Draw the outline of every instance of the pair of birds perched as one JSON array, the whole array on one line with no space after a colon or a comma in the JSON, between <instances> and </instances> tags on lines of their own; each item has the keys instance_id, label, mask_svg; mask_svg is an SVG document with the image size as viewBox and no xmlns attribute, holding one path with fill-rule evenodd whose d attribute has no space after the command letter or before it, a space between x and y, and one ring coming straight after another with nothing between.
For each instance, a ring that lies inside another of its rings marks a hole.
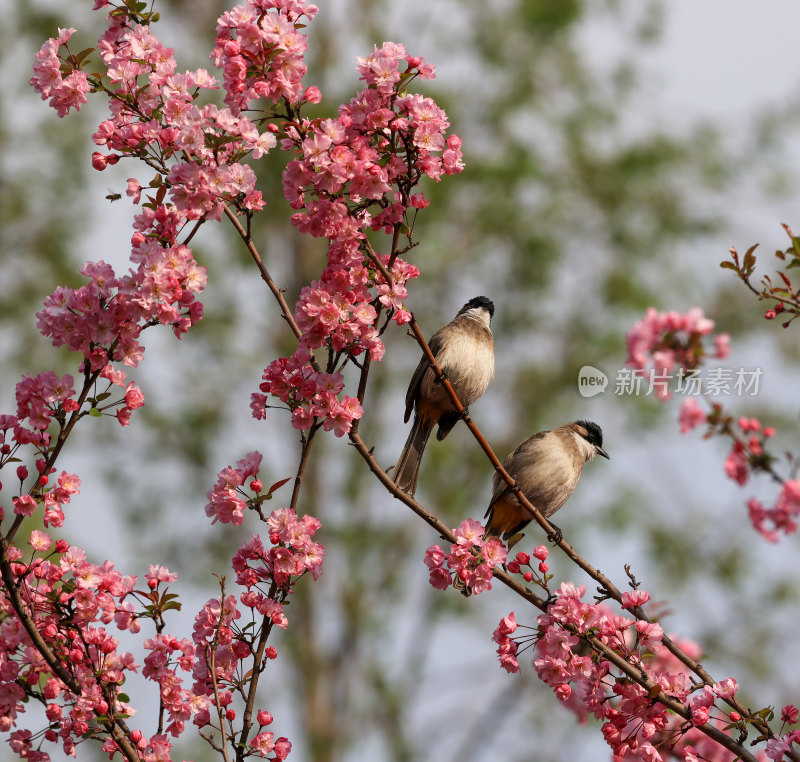
<instances>
[{"instance_id":1,"label":"pair of birds perched","mask_svg":"<svg viewBox=\"0 0 800 762\"><path fill-rule=\"evenodd\" d=\"M602 446L602 431L596 423L580 420L535 434L524 441L506 458L502 466L518 484L523 494L547 519L563 505L575 489L585 463L598 455L609 458ZM437 331L429 341L431 351L462 404L466 409L483 394L494 376L494 346L490 323L495 306L486 296L478 296L466 303L452 321ZM438 424L437 440L445 439L460 417L444 387L438 380L428 360L423 356L410 382L406 397L405 422L414 412L414 420L408 439L394 470L393 482L412 497L415 493L421 458L433 428ZM531 520L531 516L496 472L493 478L493 493L486 514L486 535L508 540L518 534Z\"/></svg>"}]
</instances>

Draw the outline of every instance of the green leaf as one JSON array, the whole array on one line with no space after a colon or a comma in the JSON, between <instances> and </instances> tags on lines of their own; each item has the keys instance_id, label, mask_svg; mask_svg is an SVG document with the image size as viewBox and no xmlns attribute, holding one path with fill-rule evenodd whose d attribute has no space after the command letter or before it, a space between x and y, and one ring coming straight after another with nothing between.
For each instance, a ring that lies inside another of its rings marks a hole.
<instances>
[{"instance_id":1,"label":"green leaf","mask_svg":"<svg viewBox=\"0 0 800 762\"><path fill-rule=\"evenodd\" d=\"M94 407L89 410L89 415L93 417L98 418L102 416L102 414L100 410L95 407Z\"/></svg>"},{"instance_id":2,"label":"green leaf","mask_svg":"<svg viewBox=\"0 0 800 762\"><path fill-rule=\"evenodd\" d=\"M169 602L162 607L162 611L173 610L181 610L182 604L175 602Z\"/></svg>"},{"instance_id":3,"label":"green leaf","mask_svg":"<svg viewBox=\"0 0 800 762\"><path fill-rule=\"evenodd\" d=\"M79 66L90 54L94 52L95 49L90 47L81 51L74 56L75 60L76 66Z\"/></svg>"},{"instance_id":4,"label":"green leaf","mask_svg":"<svg viewBox=\"0 0 800 762\"><path fill-rule=\"evenodd\" d=\"M93 399L97 402L99 402L111 397L111 393L109 392L104 392L99 394Z\"/></svg>"},{"instance_id":5,"label":"green leaf","mask_svg":"<svg viewBox=\"0 0 800 762\"><path fill-rule=\"evenodd\" d=\"M733 262L725 260L720 263L720 267L724 269L728 269L732 270L737 271L737 267L735 266Z\"/></svg>"}]
</instances>

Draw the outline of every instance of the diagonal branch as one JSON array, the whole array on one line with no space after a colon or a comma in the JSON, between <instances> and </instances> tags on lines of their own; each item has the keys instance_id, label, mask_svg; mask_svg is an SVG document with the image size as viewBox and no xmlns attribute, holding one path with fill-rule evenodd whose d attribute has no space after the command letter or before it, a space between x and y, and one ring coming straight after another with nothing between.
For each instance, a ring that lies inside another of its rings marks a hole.
<instances>
[{"instance_id":1,"label":"diagonal branch","mask_svg":"<svg viewBox=\"0 0 800 762\"><path fill-rule=\"evenodd\" d=\"M260 273L262 278L277 301L281 309L283 317L293 332L296 338L300 338L302 333L293 316L280 288L275 284L262 260L249 232L244 229L238 218L228 207L224 206L224 212L233 225L252 257Z\"/></svg>"},{"instance_id":2,"label":"diagonal branch","mask_svg":"<svg viewBox=\"0 0 800 762\"><path fill-rule=\"evenodd\" d=\"M409 327L438 380L446 391L456 409L497 472L523 507L548 535L554 534L554 528L525 496L515 479L508 474L481 432L469 416L450 383L439 366L412 313ZM384 471L362 439L356 421L349 434L350 441L378 479L396 499L400 500L438 532L442 538L452 543L456 539L451 530L433 514L397 487ZM592 636L581 635L595 651L648 691L658 687L641 669L630 664L620 655ZM609 578L590 564L562 539L557 544L570 560L600 584L602 591L621 604L622 594ZM284 315L298 338L299 330L293 320L289 320L288 309L280 292L269 277L249 237L233 214L226 208L226 213L237 228L262 273L264 279L278 300ZM503 571L495 568L492 575L528 602L543 611L547 610L547 602ZM746 762L756 762L755 758L739 744L718 728L707 724L698 729ZM710 686L716 682L701 666L665 635L661 641L674 656ZM671 697L661 696L660 692L656 700L684 719L691 721L691 711L686 705ZM363 241L363 247L370 259L387 283L391 283L393 278L368 241ZM359 400L363 400L369 364L362 369L359 387ZM752 721L751 713L733 698L726 702ZM753 722L769 738L773 733L767 724ZM639 619L651 621L638 609L632 613Z\"/></svg>"},{"instance_id":3,"label":"diagonal branch","mask_svg":"<svg viewBox=\"0 0 800 762\"><path fill-rule=\"evenodd\" d=\"M451 529L433 514L397 486L384 471L358 433L351 431L349 437L351 442L376 477L396 499L400 500L438 532L442 538L452 543L456 538ZM629 663L619 654L598 638L572 630L574 634L580 636L601 658L610 662L628 677L649 692L656 692L658 685L644 671ZM494 568L493 576L535 607L546 613L548 602L537 595L527 587L499 568ZM707 724L697 728L745 762L757 762L756 758L744 749L739 743L711 724ZM655 700L671 711L691 722L691 710L677 699L664 695L659 691Z\"/></svg>"}]
</instances>

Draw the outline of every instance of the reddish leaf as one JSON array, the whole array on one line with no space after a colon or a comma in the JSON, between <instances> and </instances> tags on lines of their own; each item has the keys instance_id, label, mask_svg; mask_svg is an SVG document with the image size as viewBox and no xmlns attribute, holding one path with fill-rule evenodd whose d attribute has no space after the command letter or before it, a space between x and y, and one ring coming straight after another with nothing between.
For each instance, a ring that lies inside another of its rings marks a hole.
<instances>
[{"instance_id":1,"label":"reddish leaf","mask_svg":"<svg viewBox=\"0 0 800 762\"><path fill-rule=\"evenodd\" d=\"M281 480L273 484L269 489L267 493L269 495L291 480L291 476Z\"/></svg>"},{"instance_id":2,"label":"reddish leaf","mask_svg":"<svg viewBox=\"0 0 800 762\"><path fill-rule=\"evenodd\" d=\"M751 271L755 267L756 259L753 253L759 244L755 244L749 248L745 254L743 262L742 269L746 271Z\"/></svg>"}]
</instances>

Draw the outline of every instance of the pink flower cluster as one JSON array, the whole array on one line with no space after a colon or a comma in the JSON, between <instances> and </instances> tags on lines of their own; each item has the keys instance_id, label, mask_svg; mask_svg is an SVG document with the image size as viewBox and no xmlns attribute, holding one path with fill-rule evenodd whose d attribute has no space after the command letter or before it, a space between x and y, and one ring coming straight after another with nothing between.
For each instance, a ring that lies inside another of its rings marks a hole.
<instances>
[{"instance_id":1,"label":"pink flower cluster","mask_svg":"<svg viewBox=\"0 0 800 762\"><path fill-rule=\"evenodd\" d=\"M221 109L213 104L202 105L198 102L202 92L218 88L218 82L204 69L178 73L172 50L164 47L148 26L125 23L123 14L111 18L110 28L97 45L111 82L120 84L118 95L129 92L135 95L111 99L111 119L104 121L93 136L96 145L112 149L110 154L94 153L93 164L99 170L127 155L142 159L165 173L173 207L162 207L162 198L157 199L155 212L165 217L168 225L174 227L187 219L219 219L223 202L228 201L250 210L263 208L261 193L255 190L256 177L252 169L239 160L249 153L257 160L276 144L275 135L269 131L261 133L249 118L241 114L241 108L247 105L239 93L238 105ZM132 178L128 193L138 203L142 185ZM236 8L222 17L218 31L223 36L230 33L223 19L237 13ZM170 166L166 161L176 157L180 159ZM227 46L237 44L228 39ZM238 12L247 13L241 5Z\"/></svg>"},{"instance_id":2,"label":"pink flower cluster","mask_svg":"<svg viewBox=\"0 0 800 762\"><path fill-rule=\"evenodd\" d=\"M631 328L626 337L628 353L627 366L639 370L644 370L650 367L658 374L667 374L677 367L688 371L697 367L708 352L703 344L703 337L711 333L715 323L706 317L701 308L694 308L683 314L672 312L661 313L652 308L648 308L646 315ZM719 359L727 358L729 351L729 334L718 334L714 339L714 356ZM657 385L656 394L663 400L669 399L671 395L666 385Z\"/></svg>"},{"instance_id":3,"label":"pink flower cluster","mask_svg":"<svg viewBox=\"0 0 800 762\"><path fill-rule=\"evenodd\" d=\"M706 414L690 397L682 406L680 416L681 430L685 432L706 421L712 426L711 430L726 434L732 438L732 445L724 464L724 469L727 476L741 486L746 486L754 471L767 470L773 458L766 450L767 440L775 436L775 429L768 426L764 427L758 419L740 417L736 424L743 436L738 435L734 432L732 419L722 415L722 408L715 404L713 412ZM800 480L788 479L782 482L781 490L773 507L767 509L758 498L751 498L748 502L749 517L754 528L769 542L777 542L780 538L780 533L791 534L797 530L796 518L800 513Z\"/></svg>"},{"instance_id":4,"label":"pink flower cluster","mask_svg":"<svg viewBox=\"0 0 800 762\"><path fill-rule=\"evenodd\" d=\"M212 519L212 524L218 521L225 523L231 523L238 526L243 522L244 512L249 506L252 499L242 488L248 478L256 476L263 456L258 451L252 451L237 462L236 467L227 466L219 474L216 482L207 494L208 502L205 508L206 515Z\"/></svg>"},{"instance_id":5,"label":"pink flower cluster","mask_svg":"<svg viewBox=\"0 0 800 762\"><path fill-rule=\"evenodd\" d=\"M59 29L58 37L49 39L36 54L36 63L30 85L41 94L42 100L50 99L50 106L55 109L59 117L64 117L72 107L79 111L81 105L87 102L86 93L91 89L86 74L78 68L74 69L64 78L62 71L62 60L58 54L60 47L66 44L76 30L71 29Z\"/></svg>"},{"instance_id":6,"label":"pink flower cluster","mask_svg":"<svg viewBox=\"0 0 800 762\"><path fill-rule=\"evenodd\" d=\"M77 475L62 471L58 478L55 486L48 486L49 474L45 472L45 462L42 458L36 462L38 475L34 485L37 489L37 498L28 492L12 498L14 513L20 516L32 516L40 503L44 502L44 512L42 520L45 527L61 527L64 521L63 506L69 503L73 495L78 493L81 481ZM16 470L21 483L27 479L28 473L27 467L21 466ZM0 518L4 512L0 507ZM51 474L56 469L50 469Z\"/></svg>"},{"instance_id":7,"label":"pink flower cluster","mask_svg":"<svg viewBox=\"0 0 800 762\"><path fill-rule=\"evenodd\" d=\"M61 116L85 102L89 88L108 95L110 114L95 130L92 164L98 171L125 158L138 158L155 171L150 180L128 179L127 195L142 208L134 218L130 272L120 277L103 261L81 268L89 282L77 289L57 288L37 315L40 331L54 343L82 354L81 373L124 389L119 400L107 403L108 393L75 392L71 375L24 377L17 389L17 416L0 416L0 467L15 459L21 445L32 444L46 457L53 422L114 407L123 426L144 402L142 392L113 363L136 367L142 356L141 331L154 324L170 325L178 339L203 315L197 295L205 288L206 273L180 238L190 222L220 219L226 206L247 217L264 206L253 169L244 160L262 158L283 137L282 148L296 152L284 176L284 190L296 212L292 222L304 232L329 238L328 263L320 278L302 291L294 314L302 333L296 353L269 366L252 409L262 418L270 394L290 408L297 429L318 425L341 436L362 413L358 400L343 395L342 364L363 354L379 361L384 353L377 322L383 309L398 325L408 321L406 283L420 272L397 255L379 256L391 275L387 283L368 256L367 230L399 232L407 211L425 208L428 200L412 191L424 176L438 180L463 169L460 138L445 135L449 124L443 111L429 98L405 93L411 78L431 79L434 68L389 42L357 64L367 88L329 120L310 121L299 116L301 105L321 100L317 87L302 88L306 39L301 29L318 11L303 0L249 0L221 16L211 58L222 71L226 108L200 101L219 84L206 70L179 72L173 53L150 31L151 12L125 4L96 0L95 8L111 8L107 30L96 46L106 74L90 75L88 54L71 55L66 45L74 30L61 31L40 50L31 83ZM262 616L262 628L287 627L283 604L299 576L320 574L324 548L312 540L320 522L282 508L269 516L269 549L256 536L242 546L232 561L243 594L209 601L196 618L193 639L173 637L160 629L162 613L178 605L158 588L175 577L162 567L149 568L146 590L134 590L135 577L120 577L111 564L91 565L80 551L39 531L31 534L32 559L10 546L11 567L34 622L81 688L74 694L46 668L4 594L0 604L1 649L0 730L11 731L27 697L43 700L50 725L44 739L61 742L68 755L90 730L97 737L97 717L129 717L133 710L120 700L118 688L138 666L100 624L138 633L143 618L157 619L158 633L145 642L144 678L157 682L167 721L165 731L148 738L136 729L129 736L143 760L169 760L172 740L192 717L199 728L236 719L232 701L255 650L255 614ZM215 522L241 524L248 506L260 512L259 453L250 453L233 467L225 468L208 494L207 515ZM79 479L64 472L49 486L54 470L42 456L29 493L21 493L28 469L17 468L21 494L11 500L16 516L29 516L44 502L45 525L61 526L64 506L78 489ZM483 561L462 560L462 577L478 590L489 587L484 570L506 558L497 542L473 542ZM273 721L269 712L259 711L259 732L247 740L253 753L284 760L292 745L264 728ZM11 732L11 749L34 762L48 758L28 730ZM257 98L283 104L283 112L252 119L243 114ZM327 347L331 361L326 373L318 371L310 351ZM117 745L108 737L102 749L113 756ZM186 689L179 673L191 673L194 685Z\"/></svg>"},{"instance_id":8,"label":"pink flower cluster","mask_svg":"<svg viewBox=\"0 0 800 762\"><path fill-rule=\"evenodd\" d=\"M44 705L49 727L42 736L49 742L60 742L65 754L74 756L76 747L101 715L113 716L128 715L133 710L119 697L118 688L129 674L139 670L132 655L119 649L119 641L102 626L114 623L121 629L133 629L125 599L131 595L136 578L123 575L109 562L99 565L89 563L84 552L62 540L55 542L45 531L33 530L29 542L33 552L29 556L12 544L8 551L11 573L29 615L51 650L80 688L76 693L58 678L39 654L19 619L13 615L5 587L0 603L0 723L2 732L10 732L26 707L27 696ZM42 762L50 757L40 749L41 740L21 728L10 733L11 747L19 756ZM61 474L62 489L70 494L77 491L71 476ZM68 501L68 493L60 497Z\"/></svg>"},{"instance_id":9,"label":"pink flower cluster","mask_svg":"<svg viewBox=\"0 0 800 762\"><path fill-rule=\"evenodd\" d=\"M700 759L732 761L732 755L693 728L718 719L730 723L730 714L718 709L718 717L710 717L717 700L733 697L738 687L733 679L696 689L685 666L674 658L661 644L663 630L658 624L614 614L607 606L584 602L585 587L563 582L547 614L538 616L536 629L527 628L521 633L513 612L501 620L493 635L502 667L509 672L520 672L518 655L530 645L535 645L534 667L540 679L552 687L556 696L582 718L588 713L603 721L602 733L616 756L661 762L666 751L671 750L685 758L681 750L692 742ZM691 710L691 723L683 724L643 688L629 679L610 662L594 654L587 654L579 649L579 634L591 634L618 653L629 663L652 679L661 693L684 703ZM623 595L623 606L628 609L643 606L650 597L645 591L637 590ZM692 643L682 643L685 652L698 658L697 648Z\"/></svg>"},{"instance_id":10,"label":"pink flower cluster","mask_svg":"<svg viewBox=\"0 0 800 762\"><path fill-rule=\"evenodd\" d=\"M262 625L253 628L251 616L240 623L243 617L234 595L209 600L194 620L193 643L197 657L192 665L193 684L192 695L203 698L193 722L201 728L214 724L212 719L213 703L217 697L229 722L237 716L232 706L246 662L252 658L264 627L269 631L273 625L286 629L288 622L282 604L296 581L308 571L315 580L320 575L324 554L324 547L312 539L320 525L319 519L309 516L299 518L292 509L284 508L272 512L267 519L271 546L267 551L260 537L254 536L240 547L232 561L237 583L245 588L238 600L245 608L262 616ZM285 737L276 738L272 732L262 730L250 740L250 746L263 757L270 753L278 760L285 759L292 747ZM260 729L272 723L272 715L264 710L256 713ZM264 653L266 659L276 659L277 651L270 646Z\"/></svg>"},{"instance_id":11,"label":"pink flower cluster","mask_svg":"<svg viewBox=\"0 0 800 762\"><path fill-rule=\"evenodd\" d=\"M302 79L306 72L304 57L307 46L307 37L299 31L303 16L310 22L318 11L317 7L300 0L248 0L223 14L218 21L216 45L211 55L215 65L223 70L226 104L234 110L246 109L250 101L265 98L275 102L284 98L290 103L297 103L304 99L316 102L316 92L303 92Z\"/></svg>"},{"instance_id":12,"label":"pink flower cluster","mask_svg":"<svg viewBox=\"0 0 800 762\"><path fill-rule=\"evenodd\" d=\"M260 608L264 603L264 597L255 586L274 583L277 588L286 589L306 572L310 572L315 581L321 573L324 556L324 547L312 539L320 525L320 520L308 515L299 518L291 508L281 508L273 511L267 519L271 548L266 552L260 537L254 536L242 546L234 557L232 565L237 575L237 583L247 588L248 592L242 595L242 604L255 609L266 615ZM275 623L284 628L287 622L281 610L272 609L268 613Z\"/></svg>"},{"instance_id":13,"label":"pink flower cluster","mask_svg":"<svg viewBox=\"0 0 800 762\"><path fill-rule=\"evenodd\" d=\"M408 206L420 208L427 204L423 197L410 195L410 190L426 175L437 181L445 174L457 174L463 170L461 140L456 136L445 137L449 122L445 113L430 97L400 94L411 78L432 79L435 71L423 59L410 57L402 45L387 42L368 57L359 59L359 70L368 86L347 104L340 106L337 118L306 122L298 128L290 127L282 144L283 149L293 149L298 158L288 163L283 179L284 195L294 209L307 209L294 215L292 222L304 232L337 240L355 239L351 245L356 245L366 227L392 229L401 222ZM377 215L365 210L377 206Z\"/></svg>"},{"instance_id":14,"label":"pink flower cluster","mask_svg":"<svg viewBox=\"0 0 800 762\"><path fill-rule=\"evenodd\" d=\"M750 419L742 417L738 422L738 426L747 438L743 439L735 438L730 452L724 464L725 471L729 478L737 482L742 487L748 482L752 469L765 465L765 441L775 435L775 429L771 427L765 427L762 431L761 423L756 419Z\"/></svg>"},{"instance_id":15,"label":"pink flower cluster","mask_svg":"<svg viewBox=\"0 0 800 762\"><path fill-rule=\"evenodd\" d=\"M53 417L61 412L71 412L78 409L78 404L75 399L74 380L70 374L65 374L59 378L53 371L46 371L34 377L24 373L16 388L17 416L3 416L2 427L4 432L13 429L13 441L17 446L34 443L41 451L50 445L50 436L47 431ZM29 428L23 425L27 421Z\"/></svg>"},{"instance_id":16,"label":"pink flower cluster","mask_svg":"<svg viewBox=\"0 0 800 762\"><path fill-rule=\"evenodd\" d=\"M741 417L736 424L743 436L733 436L732 431L732 421L728 424L722 423L730 427L725 429L734 442L723 466L727 476L741 486L745 486L754 471L769 469L773 457L766 450L767 441L776 434L774 427L764 427L758 419ZM758 498L752 498L747 502L749 517L754 528L769 542L778 542L781 533L786 535L794 533L797 529L796 517L800 514L800 481L793 479L787 479L782 482L780 492L772 508L766 508Z\"/></svg>"},{"instance_id":17,"label":"pink flower cluster","mask_svg":"<svg viewBox=\"0 0 800 762\"><path fill-rule=\"evenodd\" d=\"M679 421L681 433L685 433L708 421L708 414L700 405L694 397L689 397L680 405L679 416Z\"/></svg>"},{"instance_id":18,"label":"pink flower cluster","mask_svg":"<svg viewBox=\"0 0 800 762\"><path fill-rule=\"evenodd\" d=\"M407 281L420 275L418 269L397 256L379 256L392 275L388 283L365 256L366 229L394 231L401 225L408 209L424 208L428 201L411 191L425 175L437 180L443 175L462 171L460 138L444 136L449 124L445 113L429 98L403 93L411 78L432 79L434 70L421 59L409 56L403 46L387 42L366 58L359 58L358 70L368 86L348 104L340 106L337 118L299 121L288 126L280 147L295 152L283 175L283 193L296 212L291 221L304 233L329 240L328 263L320 279L303 288L295 308L295 319L301 332L298 353L273 363L265 371L260 391L252 396L254 416L264 417L268 395L276 396L292 410L294 427L307 430L319 418L339 436L350 431L351 421L361 416L360 404L346 397L339 402L328 393L320 393L319 375L305 351L327 347L339 356L356 357L367 352L372 360L381 360L384 350L376 324L380 309L386 308L396 324L404 324L411 318L405 307ZM322 374L327 385L330 374Z\"/></svg>"},{"instance_id":19,"label":"pink flower cluster","mask_svg":"<svg viewBox=\"0 0 800 762\"><path fill-rule=\"evenodd\" d=\"M466 588L477 594L491 589L492 569L499 564L503 564L507 557L507 551L503 544L494 538L486 539L483 525L472 519L466 519L454 531L456 542L451 545L450 553L446 554L438 544L427 548L424 559L430 571L430 584L437 589L444 590L448 588L454 578L450 574L457 576Z\"/></svg>"},{"instance_id":20,"label":"pink flower cluster","mask_svg":"<svg viewBox=\"0 0 800 762\"><path fill-rule=\"evenodd\" d=\"M546 561L550 551L544 546L540 545L535 548L533 552L533 558L539 561L535 570L532 564L531 555L525 552L519 552L512 561L508 562L507 569L510 574L521 574L524 580L529 583L535 580L539 585L546 589L547 585L549 567Z\"/></svg>"},{"instance_id":21,"label":"pink flower cluster","mask_svg":"<svg viewBox=\"0 0 800 762\"><path fill-rule=\"evenodd\" d=\"M774 506L767 509L757 498L751 498L748 502L748 510L750 519L755 529L766 539L771 542L777 542L780 537L779 533L791 534L797 531L796 517L800 514L800 480L790 479L783 482L780 492Z\"/></svg>"},{"instance_id":22,"label":"pink flower cluster","mask_svg":"<svg viewBox=\"0 0 800 762\"><path fill-rule=\"evenodd\" d=\"M163 246L153 239L136 234L131 259L138 265L136 270L118 278L111 266L103 262L85 264L80 272L91 281L77 289L59 287L45 300L44 307L37 315L37 327L43 335L51 338L54 346L65 346L84 355L90 371L103 371L103 376L121 386L126 376L111 371L109 363L117 360L131 367L138 365L144 349L139 340L142 330L153 324L171 325L176 336L180 336L202 317L202 305L195 296L206 286L206 269L195 262L188 247L183 245Z\"/></svg>"},{"instance_id":23,"label":"pink flower cluster","mask_svg":"<svg viewBox=\"0 0 800 762\"><path fill-rule=\"evenodd\" d=\"M373 360L382 360L384 349L376 328L377 312L371 303L372 297L369 291L370 281L381 277L363 265L361 255L356 251L349 251L349 259L342 259L346 251L342 246L332 246L329 252L329 264L323 271L320 279L303 288L295 308L295 318L303 333L301 345L310 349L321 347L328 343L335 352L345 352L352 356L358 356L367 351ZM405 285L408 280L419 277L419 268L397 257L391 267L392 284L379 283L376 288L379 302L393 313L393 319L400 324L407 322L410 316L402 306L407 293ZM383 256L381 261L388 267L388 257Z\"/></svg>"},{"instance_id":24,"label":"pink flower cluster","mask_svg":"<svg viewBox=\"0 0 800 762\"><path fill-rule=\"evenodd\" d=\"M800 746L800 729L795 729L775 738L770 739L767 743L766 748L766 758L780 762L788 757L788 755L796 755ZM784 726L796 724L800 713L796 707L790 704L782 708L781 717Z\"/></svg>"},{"instance_id":25,"label":"pink flower cluster","mask_svg":"<svg viewBox=\"0 0 800 762\"><path fill-rule=\"evenodd\" d=\"M260 391L251 395L251 407L254 417L262 419L266 416L267 394L276 397L292 412L292 425L299 430L308 430L319 418L326 431L333 430L336 436L342 436L349 431L353 420L361 417L363 411L358 399L344 395L340 400L338 396L344 388L344 381L340 373L323 373L314 370L310 363L311 353L306 349L300 348L289 358L280 358L272 362L264 371Z\"/></svg>"},{"instance_id":26,"label":"pink flower cluster","mask_svg":"<svg viewBox=\"0 0 800 762\"><path fill-rule=\"evenodd\" d=\"M358 357L366 352L375 362L383 358L384 347L375 324L378 316L369 289L369 282L379 276L364 266L358 251L349 251L350 260L339 259L349 250L342 246L332 244L329 250L329 264L322 273L321 279L303 288L295 308L295 318L302 333L298 348L290 358L278 358L265 368L259 390L251 395L251 408L255 418L265 418L269 396L277 397L292 413L292 423L295 428L306 431L319 419L326 431L333 430L336 437L348 433L354 420L360 418L364 412L357 399L349 396L338 397L345 387L341 373L323 373L314 369L311 362L311 350L327 345L339 356ZM394 312L393 317L399 323L407 322L410 317L401 304L407 293L404 284L408 279L418 277L419 269L397 257L391 267L393 283L391 288L383 284L378 286L378 302ZM388 257L382 257L384 264L388 266Z\"/></svg>"}]
</instances>

